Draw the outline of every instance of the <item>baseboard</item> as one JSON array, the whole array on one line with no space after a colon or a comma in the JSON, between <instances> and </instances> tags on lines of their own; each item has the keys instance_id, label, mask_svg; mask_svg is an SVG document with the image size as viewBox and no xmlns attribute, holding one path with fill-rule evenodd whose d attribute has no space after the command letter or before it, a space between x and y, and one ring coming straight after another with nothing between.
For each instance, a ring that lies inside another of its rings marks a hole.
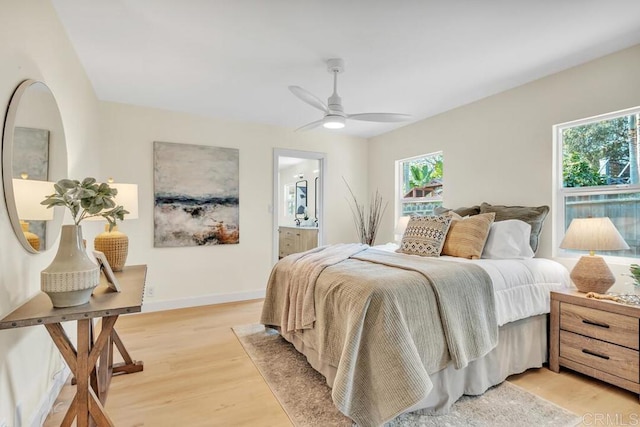
<instances>
[{"instance_id":1,"label":"baseboard","mask_svg":"<svg viewBox=\"0 0 640 427\"><path fill-rule=\"evenodd\" d=\"M142 307L142 312L151 312L168 310L224 303L251 300L264 298L266 294L266 289L250 291L226 294L219 294L182 298L173 300L155 301L150 301L146 299Z\"/></svg>"},{"instance_id":2,"label":"baseboard","mask_svg":"<svg viewBox=\"0 0 640 427\"><path fill-rule=\"evenodd\" d=\"M28 425L32 427L39 427L43 425L45 421L68 378L71 374L71 371L67 365L63 361L64 367L54 375L51 387L48 393L43 396L38 407L39 408L37 412L31 419Z\"/></svg>"}]
</instances>

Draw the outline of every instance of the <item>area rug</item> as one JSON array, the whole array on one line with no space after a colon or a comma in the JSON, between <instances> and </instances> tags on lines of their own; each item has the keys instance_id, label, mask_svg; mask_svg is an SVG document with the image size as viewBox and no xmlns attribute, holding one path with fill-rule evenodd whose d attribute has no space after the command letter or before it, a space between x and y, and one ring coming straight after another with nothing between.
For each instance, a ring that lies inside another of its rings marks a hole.
<instances>
[{"instance_id":1,"label":"area rug","mask_svg":"<svg viewBox=\"0 0 640 427\"><path fill-rule=\"evenodd\" d=\"M282 338L276 331L260 325L247 325L232 328L241 344L260 372L292 422L297 427L320 426L354 426L353 422L337 410L331 399L331 390L327 385L323 376L311 368L304 356L297 352L293 346ZM504 382L480 396L463 396L452 408L449 414L440 416L423 415L418 412L401 415L384 426L389 427L446 426L454 427L461 426L551 426L555 427L574 426L580 422L580 417L550 402L536 396L508 382Z\"/></svg>"}]
</instances>

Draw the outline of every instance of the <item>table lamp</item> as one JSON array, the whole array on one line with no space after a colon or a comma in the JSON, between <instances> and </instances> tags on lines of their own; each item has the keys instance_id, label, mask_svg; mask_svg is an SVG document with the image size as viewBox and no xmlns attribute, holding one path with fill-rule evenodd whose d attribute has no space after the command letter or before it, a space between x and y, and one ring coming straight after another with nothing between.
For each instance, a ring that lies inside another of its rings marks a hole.
<instances>
[{"instance_id":1,"label":"table lamp","mask_svg":"<svg viewBox=\"0 0 640 427\"><path fill-rule=\"evenodd\" d=\"M36 251L40 251L40 237L29 230L29 223L26 221L46 221L53 220L54 214L54 209L49 209L40 203L45 197L53 192L53 182L25 179L17 179L13 178L13 188L18 216L23 233L28 242Z\"/></svg>"},{"instance_id":2,"label":"table lamp","mask_svg":"<svg viewBox=\"0 0 640 427\"><path fill-rule=\"evenodd\" d=\"M597 218L577 218L572 220L561 243L559 248L575 250L584 250L589 251L589 255L582 256L571 272L570 277L580 292L590 292L605 293L615 282L615 277L602 257L595 255L595 251L608 251L629 249L628 245L608 217L601 217Z\"/></svg>"},{"instance_id":3,"label":"table lamp","mask_svg":"<svg viewBox=\"0 0 640 427\"><path fill-rule=\"evenodd\" d=\"M128 253L128 237L115 226L109 231L109 224L106 224L104 232L95 237L94 242L94 249L104 253L110 266L113 271L122 271L124 267ZM118 190L117 195L113 198L116 205L123 206L129 213L125 215L124 220L138 219L138 188L137 184L113 183L111 179L108 183L110 188L114 188ZM95 219L105 219L101 217L92 217Z\"/></svg>"}]
</instances>

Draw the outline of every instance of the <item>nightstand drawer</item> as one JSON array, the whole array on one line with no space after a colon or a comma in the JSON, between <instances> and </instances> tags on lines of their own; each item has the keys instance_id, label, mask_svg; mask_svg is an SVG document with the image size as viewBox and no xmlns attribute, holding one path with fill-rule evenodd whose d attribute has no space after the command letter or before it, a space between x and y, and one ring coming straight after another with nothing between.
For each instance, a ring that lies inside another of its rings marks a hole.
<instances>
[{"instance_id":1,"label":"nightstand drawer","mask_svg":"<svg viewBox=\"0 0 640 427\"><path fill-rule=\"evenodd\" d=\"M640 379L639 370L639 352L633 350L566 331L560 331L560 357L572 360L579 363L598 370L633 382L638 383Z\"/></svg>"},{"instance_id":2,"label":"nightstand drawer","mask_svg":"<svg viewBox=\"0 0 640 427\"><path fill-rule=\"evenodd\" d=\"M639 342L639 322L637 318L576 305L563 302L560 306L560 329L573 332L590 337L631 348L636 350L640 349Z\"/></svg>"}]
</instances>

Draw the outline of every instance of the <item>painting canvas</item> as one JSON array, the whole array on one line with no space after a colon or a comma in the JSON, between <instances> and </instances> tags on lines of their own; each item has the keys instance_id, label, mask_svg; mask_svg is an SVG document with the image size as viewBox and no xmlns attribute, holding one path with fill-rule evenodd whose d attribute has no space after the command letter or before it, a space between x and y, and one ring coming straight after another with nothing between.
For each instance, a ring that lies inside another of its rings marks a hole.
<instances>
[{"instance_id":1,"label":"painting canvas","mask_svg":"<svg viewBox=\"0 0 640 427\"><path fill-rule=\"evenodd\" d=\"M12 177L15 178L26 178L33 180L48 181L49 151L49 131L45 129L41 129L21 127L14 128L14 141L13 164ZM28 220L30 231L39 237L41 248L46 248L46 221L32 220Z\"/></svg>"},{"instance_id":2,"label":"painting canvas","mask_svg":"<svg viewBox=\"0 0 640 427\"><path fill-rule=\"evenodd\" d=\"M161 142L154 142L154 247L176 247L233 244L239 243L239 149Z\"/></svg>"}]
</instances>

